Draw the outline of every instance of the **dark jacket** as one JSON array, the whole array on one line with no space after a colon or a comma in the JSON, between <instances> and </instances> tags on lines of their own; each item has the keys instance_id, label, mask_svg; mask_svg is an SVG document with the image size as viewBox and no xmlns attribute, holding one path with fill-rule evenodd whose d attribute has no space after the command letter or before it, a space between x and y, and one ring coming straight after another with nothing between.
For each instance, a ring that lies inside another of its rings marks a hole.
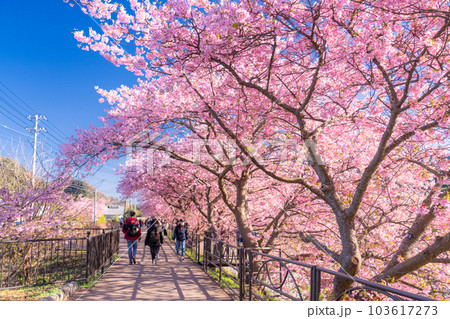
<instances>
[{"instance_id":1,"label":"dark jacket","mask_svg":"<svg viewBox=\"0 0 450 319\"><path fill-rule=\"evenodd\" d=\"M163 243L164 239L163 234L163 230L159 227L157 225L153 225L148 229L147 234L145 240L145 245L150 246L161 246ZM150 236L153 231L153 234L156 230L159 234L159 241L155 243L151 243L150 240Z\"/></svg>"},{"instance_id":2,"label":"dark jacket","mask_svg":"<svg viewBox=\"0 0 450 319\"><path fill-rule=\"evenodd\" d=\"M134 216L132 217L128 217L125 221L124 226L122 230L125 234L124 238L127 240L131 240L136 241L134 240L140 239L141 235L141 230L139 224L139 223L135 217ZM134 237L129 237L127 234L127 225L131 224L132 223L137 223L138 228L139 227L138 231L138 235Z\"/></svg>"},{"instance_id":3,"label":"dark jacket","mask_svg":"<svg viewBox=\"0 0 450 319\"><path fill-rule=\"evenodd\" d=\"M177 225L174 230L172 237L173 241L176 238L177 241L181 241L188 240L187 227L185 226L181 227L180 225Z\"/></svg>"}]
</instances>

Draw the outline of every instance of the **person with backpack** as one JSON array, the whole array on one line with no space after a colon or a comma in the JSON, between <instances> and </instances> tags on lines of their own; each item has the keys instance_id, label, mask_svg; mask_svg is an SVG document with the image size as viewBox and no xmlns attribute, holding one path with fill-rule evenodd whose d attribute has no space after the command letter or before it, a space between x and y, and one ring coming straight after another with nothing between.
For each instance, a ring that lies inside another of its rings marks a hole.
<instances>
[{"instance_id":1,"label":"person with backpack","mask_svg":"<svg viewBox=\"0 0 450 319\"><path fill-rule=\"evenodd\" d=\"M184 260L185 250L185 243L188 238L187 229L183 220L184 219L180 219L177 225L174 230L172 237L172 240L176 240L175 244L176 248L176 253L180 261L180 262Z\"/></svg>"},{"instance_id":2,"label":"person with backpack","mask_svg":"<svg viewBox=\"0 0 450 319\"><path fill-rule=\"evenodd\" d=\"M136 219L134 211L130 211L130 216L125 221L123 226L122 231L126 235L124 237L127 241L129 264L136 264L136 259L137 245L141 238L141 233L140 224L138 220Z\"/></svg>"},{"instance_id":3,"label":"person with backpack","mask_svg":"<svg viewBox=\"0 0 450 319\"><path fill-rule=\"evenodd\" d=\"M152 222L150 227L147 232L147 234L145 240L145 245L150 247L151 254L152 260L152 265L157 265L157 261L159 260L159 252L160 248L163 243L164 240L163 235L163 231L160 223L157 219L156 221Z\"/></svg>"}]
</instances>

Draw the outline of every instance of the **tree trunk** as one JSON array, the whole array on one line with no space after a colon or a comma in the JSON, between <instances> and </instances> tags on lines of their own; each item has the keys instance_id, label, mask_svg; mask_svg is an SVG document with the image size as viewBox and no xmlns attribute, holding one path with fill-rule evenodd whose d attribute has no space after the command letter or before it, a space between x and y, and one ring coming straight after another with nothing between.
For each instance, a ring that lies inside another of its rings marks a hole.
<instances>
[{"instance_id":1,"label":"tree trunk","mask_svg":"<svg viewBox=\"0 0 450 319\"><path fill-rule=\"evenodd\" d=\"M236 190L236 204L235 208L233 212L235 216L238 229L243 241L245 248L254 248L258 247L257 241L254 237L254 231L249 221L248 206L248 175L244 172L241 179L235 182Z\"/></svg>"},{"instance_id":2,"label":"tree trunk","mask_svg":"<svg viewBox=\"0 0 450 319\"><path fill-rule=\"evenodd\" d=\"M337 218L342 244L342 251L340 255L340 260L338 260L341 265L339 272L352 276L357 276L360 271L362 259L357 240L354 218L345 216L342 213ZM354 281L350 279L335 277L334 282L334 287L333 292L335 300L344 292L352 287Z\"/></svg>"}]
</instances>

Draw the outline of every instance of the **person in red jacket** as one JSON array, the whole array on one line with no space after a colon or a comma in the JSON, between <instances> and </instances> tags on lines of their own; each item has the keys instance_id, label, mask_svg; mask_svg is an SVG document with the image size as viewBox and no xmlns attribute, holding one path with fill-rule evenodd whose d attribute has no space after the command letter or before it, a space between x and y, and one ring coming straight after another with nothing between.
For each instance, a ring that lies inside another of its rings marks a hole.
<instances>
[{"instance_id":1,"label":"person in red jacket","mask_svg":"<svg viewBox=\"0 0 450 319\"><path fill-rule=\"evenodd\" d=\"M127 241L128 252L129 260L129 264L136 264L136 259L137 245L141 238L141 233L140 224L138 220L136 219L134 211L130 211L130 216L125 220L123 229L122 230L125 235L124 237Z\"/></svg>"}]
</instances>

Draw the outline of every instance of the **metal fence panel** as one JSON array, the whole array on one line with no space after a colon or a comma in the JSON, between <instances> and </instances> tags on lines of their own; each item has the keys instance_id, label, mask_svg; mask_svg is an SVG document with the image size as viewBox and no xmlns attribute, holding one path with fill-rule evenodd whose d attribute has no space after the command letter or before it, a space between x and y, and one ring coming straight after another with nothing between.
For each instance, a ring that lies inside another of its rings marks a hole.
<instances>
[{"instance_id":1,"label":"metal fence panel","mask_svg":"<svg viewBox=\"0 0 450 319\"><path fill-rule=\"evenodd\" d=\"M86 238L70 238L66 239L40 240L8 242L0 242L0 254L1 258L0 275L0 288L13 287L42 284L60 281L68 281L82 278L85 266L86 248Z\"/></svg>"},{"instance_id":2,"label":"metal fence panel","mask_svg":"<svg viewBox=\"0 0 450 319\"><path fill-rule=\"evenodd\" d=\"M0 289L45 284L66 281L85 279L89 277L108 262L119 250L120 231L116 229L110 229L99 231L95 229L96 236L89 237L75 237L20 241L6 241L0 242ZM80 235L82 231L76 230L72 235Z\"/></svg>"}]
</instances>

